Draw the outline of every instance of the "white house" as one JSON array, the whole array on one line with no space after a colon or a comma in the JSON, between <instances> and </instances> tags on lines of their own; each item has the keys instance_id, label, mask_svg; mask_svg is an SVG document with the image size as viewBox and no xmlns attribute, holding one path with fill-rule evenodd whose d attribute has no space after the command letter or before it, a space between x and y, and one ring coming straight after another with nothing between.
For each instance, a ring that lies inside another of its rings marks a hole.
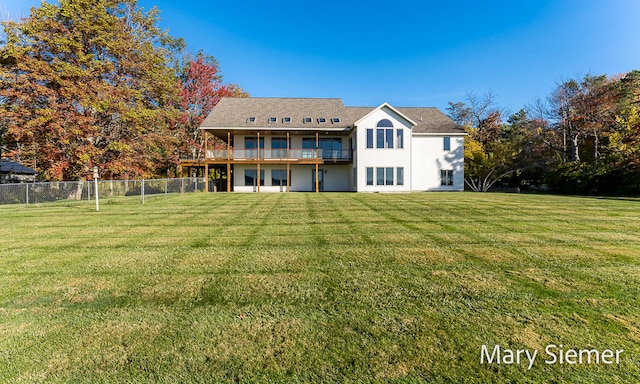
<instances>
[{"instance_id":1,"label":"white house","mask_svg":"<svg viewBox=\"0 0 640 384\"><path fill-rule=\"evenodd\" d=\"M222 98L201 126L206 137L215 136L225 144L213 149L209 139L202 158L181 160L181 166L185 168L204 167L207 175L211 169L218 169L218 174L230 175L226 184L226 191L248 192L327 191L392 192L427 191L459 191L464 189L464 130L436 108L397 108L385 103L377 107L345 107L340 99L284 98Z\"/></svg>"}]
</instances>

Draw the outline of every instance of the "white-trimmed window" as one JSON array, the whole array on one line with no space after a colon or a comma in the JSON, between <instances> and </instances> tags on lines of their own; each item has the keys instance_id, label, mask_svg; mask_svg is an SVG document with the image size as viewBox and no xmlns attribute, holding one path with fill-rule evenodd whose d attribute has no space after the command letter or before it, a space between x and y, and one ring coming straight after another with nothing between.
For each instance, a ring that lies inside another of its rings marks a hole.
<instances>
[{"instance_id":1,"label":"white-trimmed window","mask_svg":"<svg viewBox=\"0 0 640 384\"><path fill-rule=\"evenodd\" d=\"M383 186L381 185L385 185L385 168L379 167L381 168L376 168L376 185Z\"/></svg>"},{"instance_id":2,"label":"white-trimmed window","mask_svg":"<svg viewBox=\"0 0 640 384\"><path fill-rule=\"evenodd\" d=\"M385 185L394 185L394 168L392 167L389 167L385 168Z\"/></svg>"},{"instance_id":3,"label":"white-trimmed window","mask_svg":"<svg viewBox=\"0 0 640 384\"><path fill-rule=\"evenodd\" d=\"M394 130L392 129L386 129L385 132L385 142L384 147L388 149L390 149L394 148Z\"/></svg>"},{"instance_id":4,"label":"white-trimmed window","mask_svg":"<svg viewBox=\"0 0 640 384\"><path fill-rule=\"evenodd\" d=\"M376 148L381 149L385 148L384 147L384 144L385 130L380 128L377 128L376 131Z\"/></svg>"},{"instance_id":5,"label":"white-trimmed window","mask_svg":"<svg viewBox=\"0 0 640 384\"><path fill-rule=\"evenodd\" d=\"M401 186L405 185L404 184L404 169L403 167L400 167L396 168L396 185Z\"/></svg>"},{"instance_id":6,"label":"white-trimmed window","mask_svg":"<svg viewBox=\"0 0 640 384\"><path fill-rule=\"evenodd\" d=\"M450 151L451 149L451 142L450 137L444 137L443 140L443 150L446 151Z\"/></svg>"},{"instance_id":7,"label":"white-trimmed window","mask_svg":"<svg viewBox=\"0 0 640 384\"><path fill-rule=\"evenodd\" d=\"M367 167L366 170L366 175L367 179L366 181L366 185L370 185L370 186L374 185L374 168L372 167Z\"/></svg>"},{"instance_id":8,"label":"white-trimmed window","mask_svg":"<svg viewBox=\"0 0 640 384\"><path fill-rule=\"evenodd\" d=\"M390 120L386 119L382 119L377 123L376 132L376 148L381 149L385 148L388 149L394 148L394 133L393 124Z\"/></svg>"},{"instance_id":9,"label":"white-trimmed window","mask_svg":"<svg viewBox=\"0 0 640 384\"><path fill-rule=\"evenodd\" d=\"M367 142L366 148L373 148L374 146L374 137L373 130L372 128L368 128L367 130L366 128L366 144Z\"/></svg>"},{"instance_id":10,"label":"white-trimmed window","mask_svg":"<svg viewBox=\"0 0 640 384\"><path fill-rule=\"evenodd\" d=\"M453 184L453 170L441 170L441 185L444 186L452 186Z\"/></svg>"},{"instance_id":11,"label":"white-trimmed window","mask_svg":"<svg viewBox=\"0 0 640 384\"><path fill-rule=\"evenodd\" d=\"M404 186L404 167L398 167L396 168L392 167L366 167L367 186L373 186L375 181L376 186Z\"/></svg>"},{"instance_id":12,"label":"white-trimmed window","mask_svg":"<svg viewBox=\"0 0 640 384\"><path fill-rule=\"evenodd\" d=\"M400 128L396 130L396 144L398 149L400 149L404 148L404 130L401 128Z\"/></svg>"}]
</instances>

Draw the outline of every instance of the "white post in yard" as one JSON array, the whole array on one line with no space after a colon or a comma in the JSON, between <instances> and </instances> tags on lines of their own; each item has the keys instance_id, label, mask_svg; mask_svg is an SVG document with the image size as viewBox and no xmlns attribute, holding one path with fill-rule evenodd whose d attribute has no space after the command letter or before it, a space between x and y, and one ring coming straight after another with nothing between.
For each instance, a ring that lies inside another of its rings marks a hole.
<instances>
[{"instance_id":1,"label":"white post in yard","mask_svg":"<svg viewBox=\"0 0 640 384\"><path fill-rule=\"evenodd\" d=\"M29 203L29 185L27 182L26 187L26 204L28 207Z\"/></svg>"},{"instance_id":2,"label":"white post in yard","mask_svg":"<svg viewBox=\"0 0 640 384\"><path fill-rule=\"evenodd\" d=\"M93 170L94 187L95 191L96 209L96 211L99 211L99 206L98 187L98 176L99 178L98 167L94 165Z\"/></svg>"},{"instance_id":3,"label":"white post in yard","mask_svg":"<svg viewBox=\"0 0 640 384\"><path fill-rule=\"evenodd\" d=\"M146 180L142 179L141 186L141 203L144 204L145 202L144 192L145 186L145 181Z\"/></svg>"}]
</instances>

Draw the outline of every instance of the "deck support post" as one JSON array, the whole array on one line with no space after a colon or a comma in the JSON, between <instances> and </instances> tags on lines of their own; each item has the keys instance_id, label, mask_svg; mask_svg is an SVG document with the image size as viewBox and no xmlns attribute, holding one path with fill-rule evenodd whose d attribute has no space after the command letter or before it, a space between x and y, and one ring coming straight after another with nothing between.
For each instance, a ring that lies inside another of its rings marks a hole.
<instances>
[{"instance_id":1,"label":"deck support post","mask_svg":"<svg viewBox=\"0 0 640 384\"><path fill-rule=\"evenodd\" d=\"M289 161L290 153L290 134L291 133L287 132L287 159L287 166L286 175L287 181L286 188L286 192L290 192L290 159Z\"/></svg>"},{"instance_id":2,"label":"deck support post","mask_svg":"<svg viewBox=\"0 0 640 384\"><path fill-rule=\"evenodd\" d=\"M205 185L205 192L208 193L209 191L209 164L207 163L205 163L204 173Z\"/></svg>"},{"instance_id":3,"label":"deck support post","mask_svg":"<svg viewBox=\"0 0 640 384\"><path fill-rule=\"evenodd\" d=\"M227 150L227 192L231 192L231 172L230 153L230 142L231 138L230 131L228 131Z\"/></svg>"},{"instance_id":4,"label":"deck support post","mask_svg":"<svg viewBox=\"0 0 640 384\"><path fill-rule=\"evenodd\" d=\"M319 169L318 163L319 159L319 135L317 131L316 133L316 154L315 175L315 192L319 194L319 173L318 175Z\"/></svg>"}]
</instances>

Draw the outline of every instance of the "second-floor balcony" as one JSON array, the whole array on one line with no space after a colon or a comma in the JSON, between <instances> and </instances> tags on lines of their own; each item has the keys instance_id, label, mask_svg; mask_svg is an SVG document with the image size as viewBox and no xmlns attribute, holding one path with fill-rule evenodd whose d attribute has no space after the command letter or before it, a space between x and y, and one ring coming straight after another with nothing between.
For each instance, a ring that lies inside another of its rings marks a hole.
<instances>
[{"instance_id":1,"label":"second-floor balcony","mask_svg":"<svg viewBox=\"0 0 640 384\"><path fill-rule=\"evenodd\" d=\"M325 162L350 162L353 158L351 150L304 149L233 149L229 150L206 150L206 159L211 160L233 160L262 161L306 161L321 160Z\"/></svg>"}]
</instances>

